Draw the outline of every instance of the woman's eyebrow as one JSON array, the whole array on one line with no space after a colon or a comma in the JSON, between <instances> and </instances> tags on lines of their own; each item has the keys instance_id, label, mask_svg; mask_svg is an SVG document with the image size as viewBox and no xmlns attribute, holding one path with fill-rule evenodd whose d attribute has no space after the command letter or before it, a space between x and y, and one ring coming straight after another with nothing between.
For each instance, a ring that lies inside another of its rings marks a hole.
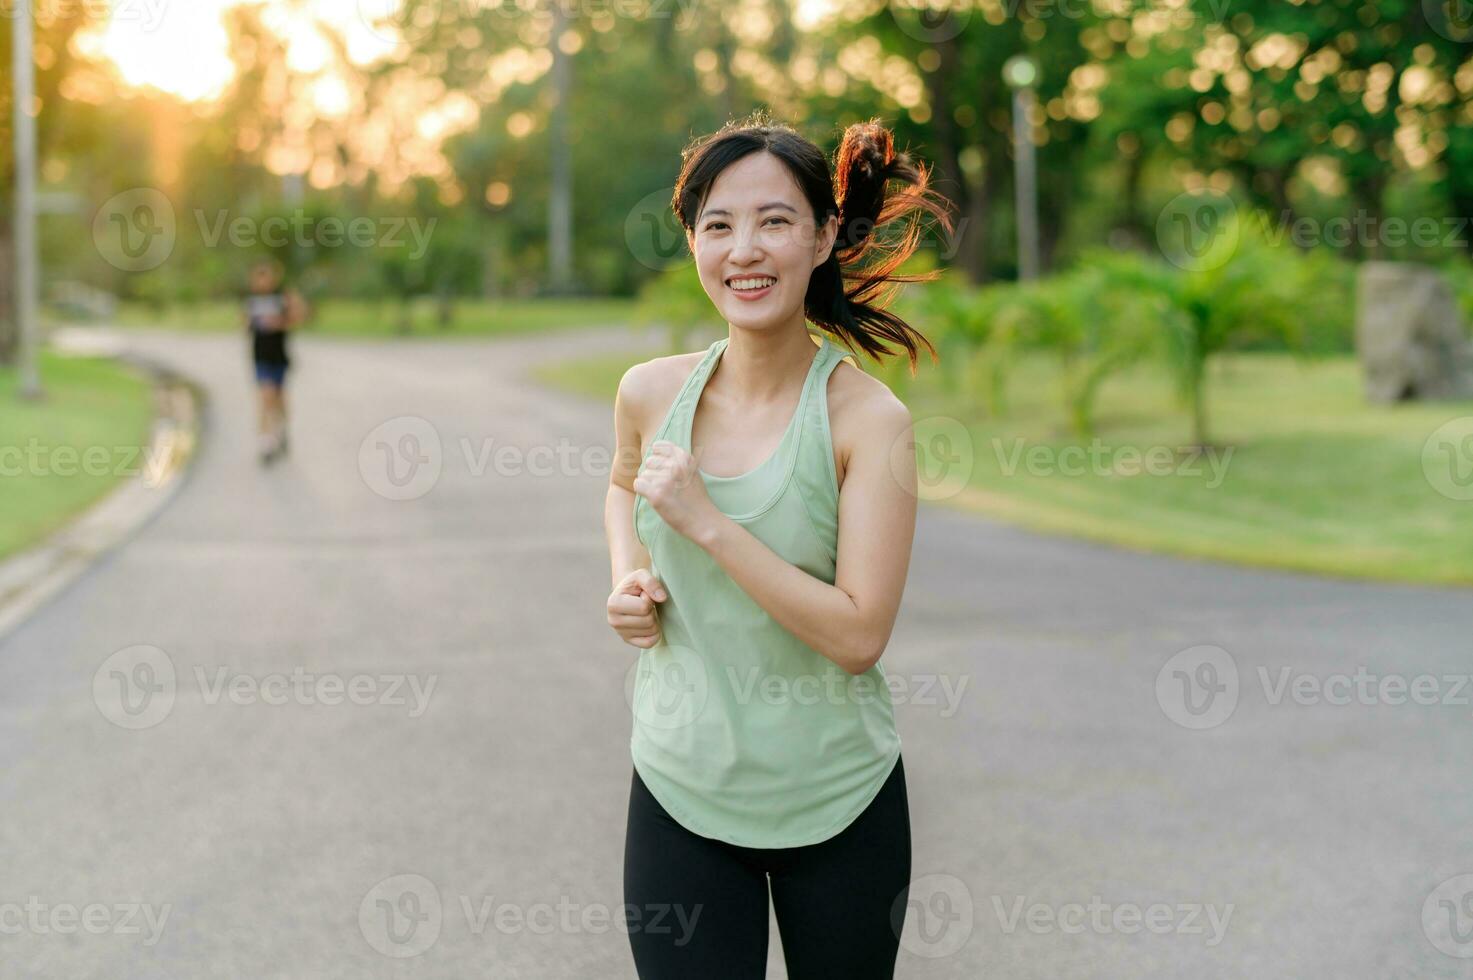
<instances>
[{"instance_id":1,"label":"woman's eyebrow","mask_svg":"<svg viewBox=\"0 0 1473 980\"><path fill-rule=\"evenodd\" d=\"M776 208L781 208L796 214L796 209L784 202L778 201L761 204L757 209L759 211ZM724 215L729 216L731 212L724 209L710 209L702 214L702 218L709 216L720 215Z\"/></svg>"}]
</instances>

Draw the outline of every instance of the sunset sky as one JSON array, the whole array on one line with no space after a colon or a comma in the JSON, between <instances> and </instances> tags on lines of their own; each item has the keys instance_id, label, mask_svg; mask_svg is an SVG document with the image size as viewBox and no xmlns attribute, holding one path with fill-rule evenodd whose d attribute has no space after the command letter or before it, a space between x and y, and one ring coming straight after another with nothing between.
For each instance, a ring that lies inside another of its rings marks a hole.
<instances>
[{"instance_id":1,"label":"sunset sky","mask_svg":"<svg viewBox=\"0 0 1473 980\"><path fill-rule=\"evenodd\" d=\"M124 80L135 87L151 86L190 100L207 100L219 95L231 81L232 67L227 55L227 39L221 16L225 9L248 2L265 7L265 21L289 44L289 63L293 69L310 74L327 66L330 56L321 25L345 38L351 58L365 64L394 49L393 34L375 15L388 12L397 0L281 0L265 3L260 0L133 0L113 5L113 17L93 35L78 41L87 54L104 56L116 64Z\"/></svg>"},{"instance_id":2,"label":"sunset sky","mask_svg":"<svg viewBox=\"0 0 1473 980\"><path fill-rule=\"evenodd\" d=\"M449 91L438 79L400 73L367 112L353 80L335 61L329 38L340 37L351 61L362 66L393 54L402 43L391 21L402 0L114 0L110 19L74 40L83 57L114 65L123 87L158 90L189 102L208 103L223 95L234 79L224 15L232 7L249 4L262 8L262 21L285 41L287 66L308 83L294 92L295 106L277 106L287 124L263 152L263 162L274 173L303 173L316 188L363 179L362 167L373 164L384 186L393 188L415 173L449 182L449 167L439 151L444 137L475 125L479 105L494 102L510 82L533 83L546 72L552 58L544 46L508 48L489 60L486 78L466 91ZM311 150L306 126L313 120L349 120L354 122L338 135L352 147L356 168L344 173L331 156ZM770 7L759 1L721 11L734 37L759 49L772 30ZM843 0L799 0L794 6L794 22L801 31L812 28L842 6ZM514 113L506 122L513 137L526 136L532 126L526 113ZM490 5L497 0L439 0L444 10L449 4ZM690 6L690 0L667 0L663 9L677 12ZM242 132L242 148L255 149L260 134ZM697 66L709 71L712 51L697 52ZM857 68L868 78L884 74L867 62ZM590 21L572 24L570 33L584 34Z\"/></svg>"},{"instance_id":3,"label":"sunset sky","mask_svg":"<svg viewBox=\"0 0 1473 980\"><path fill-rule=\"evenodd\" d=\"M402 0L121 0L112 4L112 18L95 33L79 40L85 53L113 61L128 84L139 87L150 86L191 101L208 100L218 96L230 83L232 67L227 57L227 39L221 15L229 7L250 3L265 7L265 22L288 41L290 67L309 74L326 67L331 57L323 36L324 28L345 38L351 59L365 65L394 50L397 36L387 20ZM793 18L800 28L810 28L840 6L840 0L798 0ZM671 0L674 10L682 9L678 0ZM453 0L470 4L478 0Z\"/></svg>"}]
</instances>

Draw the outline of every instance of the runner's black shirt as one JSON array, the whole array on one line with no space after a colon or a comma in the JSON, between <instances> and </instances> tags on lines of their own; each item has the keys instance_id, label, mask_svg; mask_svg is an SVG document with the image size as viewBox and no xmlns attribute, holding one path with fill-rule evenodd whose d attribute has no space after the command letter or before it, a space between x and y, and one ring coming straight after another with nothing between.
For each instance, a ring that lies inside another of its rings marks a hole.
<instances>
[{"instance_id":1,"label":"runner's black shirt","mask_svg":"<svg viewBox=\"0 0 1473 980\"><path fill-rule=\"evenodd\" d=\"M287 349L287 331L283 329L274 329L266 325L265 317L279 314L284 317L286 313L286 298L283 292L268 293L250 293L246 299L246 307L249 318L253 358L258 363L277 365L286 365L290 364Z\"/></svg>"}]
</instances>

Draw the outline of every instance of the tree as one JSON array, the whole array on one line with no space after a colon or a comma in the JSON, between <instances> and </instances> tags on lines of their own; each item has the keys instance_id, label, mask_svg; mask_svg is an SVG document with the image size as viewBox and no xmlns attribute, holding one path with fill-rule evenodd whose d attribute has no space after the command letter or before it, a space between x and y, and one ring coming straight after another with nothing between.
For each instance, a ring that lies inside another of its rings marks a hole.
<instances>
[{"instance_id":1,"label":"tree","mask_svg":"<svg viewBox=\"0 0 1473 980\"><path fill-rule=\"evenodd\" d=\"M84 3L34 4L34 49L35 93L41 112L37 115L36 138L37 160L43 162L79 136L84 140L95 128L68 129L66 116L74 111L60 93L66 80L79 65L70 43L76 32L93 23L96 5ZM13 315L14 287L13 204L9 193L0 202L0 365L14 362L19 340ZM13 86L12 31L17 9L12 5L5 16L0 16L0 115L0 187L15 188L12 121L14 110Z\"/></svg>"}]
</instances>

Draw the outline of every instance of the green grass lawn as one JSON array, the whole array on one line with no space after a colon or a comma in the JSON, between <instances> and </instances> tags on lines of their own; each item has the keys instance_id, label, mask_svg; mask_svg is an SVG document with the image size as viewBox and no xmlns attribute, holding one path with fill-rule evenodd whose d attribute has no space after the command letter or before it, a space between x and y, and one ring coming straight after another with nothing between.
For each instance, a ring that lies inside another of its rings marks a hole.
<instances>
[{"instance_id":1,"label":"green grass lawn","mask_svg":"<svg viewBox=\"0 0 1473 980\"><path fill-rule=\"evenodd\" d=\"M461 301L454 306L451 323L443 328L438 322L433 302L416 302L411 308L411 331L409 337L458 337L493 335L573 327L593 327L627 324L635 301L627 299L554 299ZM302 328L304 332L320 335L354 337L400 337L401 306L393 301L374 302L347 300L325 300L318 307L314 320ZM153 326L210 332L243 329L239 305L223 301L175 305L159 310L137 304L122 304L115 321L121 326Z\"/></svg>"},{"instance_id":2,"label":"green grass lawn","mask_svg":"<svg viewBox=\"0 0 1473 980\"><path fill-rule=\"evenodd\" d=\"M1097 443L1070 435L1052 361L1042 356L1024 356L1010 375L1004 413L989 418L974 400L945 394L927 355L909 384L901 376L905 368L862 366L885 379L907 403L915 421L923 475L936 477L941 456L952 460L946 479L934 481L937 502L968 508L1015 524L1139 549L1335 575L1428 583L1473 584L1473 503L1440 495L1423 470L1423 447L1436 428L1453 418L1473 416L1473 402L1371 406L1362 399L1359 366L1348 356L1304 364L1281 354L1239 354L1220 359L1210 372L1208 412L1216 459L1174 453L1190 442L1189 426L1164 373L1146 366L1108 381L1098 400ZM545 369L541 380L582 394L612 400L619 378L634 357L577 361Z\"/></svg>"},{"instance_id":3,"label":"green grass lawn","mask_svg":"<svg viewBox=\"0 0 1473 980\"><path fill-rule=\"evenodd\" d=\"M142 448L147 446L153 411L150 381L129 367L108 359L72 358L42 351L39 364L46 395L42 402L21 401L17 396L15 371L0 367L0 558L15 552L47 536L98 499L133 470L143 467Z\"/></svg>"}]
</instances>

